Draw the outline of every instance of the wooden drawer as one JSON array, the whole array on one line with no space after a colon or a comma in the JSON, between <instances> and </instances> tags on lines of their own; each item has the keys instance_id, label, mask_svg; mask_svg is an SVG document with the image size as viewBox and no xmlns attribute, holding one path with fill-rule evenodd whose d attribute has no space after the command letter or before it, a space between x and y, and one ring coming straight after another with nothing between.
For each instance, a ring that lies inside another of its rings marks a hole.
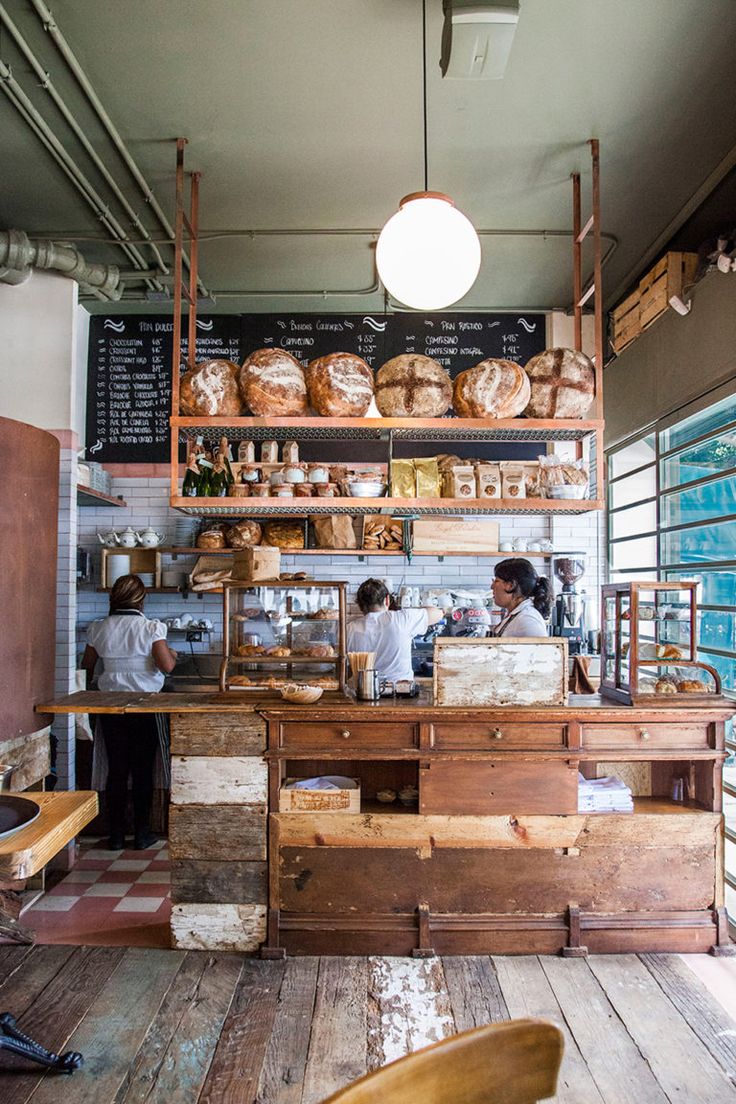
<instances>
[{"instance_id":1,"label":"wooden drawer","mask_svg":"<svg viewBox=\"0 0 736 1104\"><path fill-rule=\"evenodd\" d=\"M566 729L564 725L507 723L503 722L490 724L485 722L447 723L435 724L433 728L433 743L436 748L466 748L473 749L488 748L501 750L505 748L561 748L565 746Z\"/></svg>"},{"instance_id":2,"label":"wooden drawer","mask_svg":"<svg viewBox=\"0 0 736 1104\"><path fill-rule=\"evenodd\" d=\"M593 749L599 748L618 749L622 748L641 749L653 748L658 749L703 749L709 747L709 726L704 723L650 723L643 722L639 724L598 724L584 725L582 729L582 744L584 748Z\"/></svg>"},{"instance_id":3,"label":"wooden drawer","mask_svg":"<svg viewBox=\"0 0 736 1104\"><path fill-rule=\"evenodd\" d=\"M498 760L466 762L459 761L435 762L420 770L420 814L462 815L577 814L577 796L578 786L577 769L571 768L566 761L523 762Z\"/></svg>"},{"instance_id":4,"label":"wooden drawer","mask_svg":"<svg viewBox=\"0 0 736 1104\"><path fill-rule=\"evenodd\" d=\"M286 722L281 725L281 747L337 748L412 748L417 746L417 726L409 723L388 723L342 722L327 721L323 722Z\"/></svg>"}]
</instances>

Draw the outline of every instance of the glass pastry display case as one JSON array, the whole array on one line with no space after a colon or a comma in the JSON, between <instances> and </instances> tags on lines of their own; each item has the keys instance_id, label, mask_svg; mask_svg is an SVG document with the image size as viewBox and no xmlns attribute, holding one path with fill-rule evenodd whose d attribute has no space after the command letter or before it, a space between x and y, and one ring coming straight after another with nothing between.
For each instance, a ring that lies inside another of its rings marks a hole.
<instances>
[{"instance_id":1,"label":"glass pastry display case","mask_svg":"<svg viewBox=\"0 0 736 1104\"><path fill-rule=\"evenodd\" d=\"M279 689L289 683L306 684L332 690L343 689L345 680L345 646L346 638L345 605L346 583L309 580L257 584L236 582L224 584L223 655L220 670L220 690Z\"/></svg>"},{"instance_id":2,"label":"glass pastry display case","mask_svg":"<svg viewBox=\"0 0 736 1104\"><path fill-rule=\"evenodd\" d=\"M605 585L602 590L601 647L601 672L600 695L627 704L650 704L671 703L676 696L678 705L697 704L721 694L720 676L713 667L697 660L698 617L696 595L698 582L633 581Z\"/></svg>"}]
</instances>

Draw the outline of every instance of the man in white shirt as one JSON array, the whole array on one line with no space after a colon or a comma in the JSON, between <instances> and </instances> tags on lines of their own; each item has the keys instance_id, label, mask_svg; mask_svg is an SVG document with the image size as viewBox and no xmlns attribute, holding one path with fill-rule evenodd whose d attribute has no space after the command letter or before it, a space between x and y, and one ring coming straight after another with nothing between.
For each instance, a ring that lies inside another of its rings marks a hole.
<instances>
[{"instance_id":1,"label":"man in white shirt","mask_svg":"<svg viewBox=\"0 0 736 1104\"><path fill-rule=\"evenodd\" d=\"M362 614L347 625L348 651L376 652L376 670L381 677L392 681L409 680L414 678L411 660L411 648L413 638L426 632L429 626L440 621L444 613L437 608L389 610L389 593L384 583L371 577L363 582L357 592L357 602Z\"/></svg>"}]
</instances>

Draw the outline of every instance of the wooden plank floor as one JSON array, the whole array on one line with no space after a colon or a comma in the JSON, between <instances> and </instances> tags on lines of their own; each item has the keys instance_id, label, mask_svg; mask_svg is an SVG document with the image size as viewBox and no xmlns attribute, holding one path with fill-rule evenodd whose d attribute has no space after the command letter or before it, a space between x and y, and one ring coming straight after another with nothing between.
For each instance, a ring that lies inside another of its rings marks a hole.
<instances>
[{"instance_id":1,"label":"wooden plank floor","mask_svg":"<svg viewBox=\"0 0 736 1104\"><path fill-rule=\"evenodd\" d=\"M558 1023L565 1036L565 1053L556 1101L572 1104L736 1104L736 1024L679 955L595 956L587 960L546 957L413 959L385 958L297 958L279 962L244 958L236 954L48 945L32 947L0 947L0 1012L12 1011L22 1027L53 1051L80 1050L86 1058L83 1070L60 1079L0 1051L0 1102L8 1104L174 1104L313 1104L362 1074L443 1037L478 1025L524 1016L540 1016Z\"/></svg>"}]
</instances>

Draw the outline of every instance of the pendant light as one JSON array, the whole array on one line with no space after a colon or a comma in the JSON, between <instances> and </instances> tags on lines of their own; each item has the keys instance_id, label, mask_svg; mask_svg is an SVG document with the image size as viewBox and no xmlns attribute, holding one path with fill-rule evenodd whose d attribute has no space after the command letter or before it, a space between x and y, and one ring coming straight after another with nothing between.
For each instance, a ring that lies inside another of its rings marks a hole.
<instances>
[{"instance_id":1,"label":"pendant light","mask_svg":"<svg viewBox=\"0 0 736 1104\"><path fill-rule=\"evenodd\" d=\"M426 44L426 0L422 0L422 32L424 151L424 191L412 193L402 198L398 210L384 226L377 242L376 262L381 281L388 292L401 303L418 310L439 310L459 300L470 290L478 274L481 258L480 240L470 220L458 210L448 194L428 191Z\"/></svg>"}]
</instances>

